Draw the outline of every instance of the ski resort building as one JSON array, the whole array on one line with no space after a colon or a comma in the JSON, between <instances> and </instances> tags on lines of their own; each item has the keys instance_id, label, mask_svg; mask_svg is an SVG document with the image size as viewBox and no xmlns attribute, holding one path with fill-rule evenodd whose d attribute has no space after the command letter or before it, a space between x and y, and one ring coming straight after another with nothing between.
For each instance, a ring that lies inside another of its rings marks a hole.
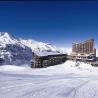
<instances>
[{"instance_id":1,"label":"ski resort building","mask_svg":"<svg viewBox=\"0 0 98 98\"><path fill-rule=\"evenodd\" d=\"M94 39L90 39L83 42L79 43L73 43L72 46L72 52L70 56L68 57L73 60L87 61L95 61L96 59L96 49L94 47Z\"/></svg>"},{"instance_id":2,"label":"ski resort building","mask_svg":"<svg viewBox=\"0 0 98 98\"><path fill-rule=\"evenodd\" d=\"M62 63L66 61L66 54L62 54L57 52L34 52L33 55L32 63L31 67L34 68L40 68L49 66L54 65L56 65Z\"/></svg>"}]
</instances>

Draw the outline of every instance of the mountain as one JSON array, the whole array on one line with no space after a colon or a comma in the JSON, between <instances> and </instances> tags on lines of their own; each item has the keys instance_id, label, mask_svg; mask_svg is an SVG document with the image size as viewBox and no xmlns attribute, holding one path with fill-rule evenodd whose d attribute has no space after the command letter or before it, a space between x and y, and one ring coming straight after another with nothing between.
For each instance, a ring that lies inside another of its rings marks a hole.
<instances>
[{"instance_id":1,"label":"mountain","mask_svg":"<svg viewBox=\"0 0 98 98\"><path fill-rule=\"evenodd\" d=\"M45 51L58 51L58 49L54 46L50 44L48 44L41 42L36 41L31 39L26 39L28 40L22 39L21 38L19 39L22 44L32 49L32 53L34 51L42 51L40 52Z\"/></svg>"},{"instance_id":2,"label":"mountain","mask_svg":"<svg viewBox=\"0 0 98 98\"><path fill-rule=\"evenodd\" d=\"M30 61L32 57L32 52L30 48L24 45L17 39L16 39L12 36L6 32L0 32L0 58L2 58L3 64L21 64L30 63Z\"/></svg>"},{"instance_id":3,"label":"mountain","mask_svg":"<svg viewBox=\"0 0 98 98\"><path fill-rule=\"evenodd\" d=\"M61 48L58 50L62 53L65 53L69 55L71 54L72 50L71 48Z\"/></svg>"},{"instance_id":4,"label":"mountain","mask_svg":"<svg viewBox=\"0 0 98 98\"><path fill-rule=\"evenodd\" d=\"M8 33L6 32L0 32L0 59L1 63L0 61L1 65L3 61L3 64L14 64L18 65L23 64L30 64L30 62L32 58L32 52L37 51L42 51L40 52L45 51L53 51L60 52L59 49L58 49L54 46L50 44L45 43L36 41L31 39L27 39L26 41L26 39L22 39L22 38L17 39Z\"/></svg>"}]
</instances>

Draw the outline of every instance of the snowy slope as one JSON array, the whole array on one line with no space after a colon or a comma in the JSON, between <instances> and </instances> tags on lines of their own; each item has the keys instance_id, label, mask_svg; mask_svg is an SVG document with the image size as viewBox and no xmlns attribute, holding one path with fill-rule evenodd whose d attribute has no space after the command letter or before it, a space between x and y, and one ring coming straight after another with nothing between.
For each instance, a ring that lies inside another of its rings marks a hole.
<instances>
[{"instance_id":1,"label":"snowy slope","mask_svg":"<svg viewBox=\"0 0 98 98\"><path fill-rule=\"evenodd\" d=\"M6 32L0 32L0 58L4 59L3 60L3 62L1 63L0 64L17 64L29 63L32 57L32 53L31 49L26 46L22 44L20 43L22 42L18 42L20 41L16 39L12 36Z\"/></svg>"},{"instance_id":2,"label":"snowy slope","mask_svg":"<svg viewBox=\"0 0 98 98\"><path fill-rule=\"evenodd\" d=\"M14 44L18 43L18 40L17 40L6 32L0 32L0 44Z\"/></svg>"},{"instance_id":3,"label":"snowy slope","mask_svg":"<svg viewBox=\"0 0 98 98\"><path fill-rule=\"evenodd\" d=\"M26 39L28 40L22 39L20 37L20 42L25 45L31 48L33 52L34 51L58 51L58 49L54 46L50 44L46 44L46 43L36 41L31 39Z\"/></svg>"},{"instance_id":4,"label":"snowy slope","mask_svg":"<svg viewBox=\"0 0 98 98\"><path fill-rule=\"evenodd\" d=\"M67 53L69 56L71 54L72 50L71 48L59 48L59 51L62 53Z\"/></svg>"},{"instance_id":5,"label":"snowy slope","mask_svg":"<svg viewBox=\"0 0 98 98\"><path fill-rule=\"evenodd\" d=\"M55 66L52 66L47 68L39 69L32 69L23 67L19 67L7 65L0 67L0 98L98 98L98 68L94 68L87 64L81 63L80 62L79 66L89 66L87 70L87 68L83 69L83 70L78 67L74 67L76 66L76 63L74 62L68 61L64 64L59 65ZM8 68L8 72L7 70ZM16 72L15 70L16 68Z\"/></svg>"}]
</instances>

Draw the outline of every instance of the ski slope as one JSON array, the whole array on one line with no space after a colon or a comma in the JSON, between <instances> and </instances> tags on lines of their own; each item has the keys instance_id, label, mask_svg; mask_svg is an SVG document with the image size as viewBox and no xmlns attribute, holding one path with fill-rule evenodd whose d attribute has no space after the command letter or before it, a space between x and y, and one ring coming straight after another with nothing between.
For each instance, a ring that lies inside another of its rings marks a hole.
<instances>
[{"instance_id":1,"label":"ski slope","mask_svg":"<svg viewBox=\"0 0 98 98\"><path fill-rule=\"evenodd\" d=\"M0 98L98 98L98 68L95 68L89 65L90 64L79 63L79 67L75 67L76 63L71 61L67 61L66 63L60 65L52 66L47 68L37 69L32 69L28 67L10 66L11 65L0 66Z\"/></svg>"}]
</instances>

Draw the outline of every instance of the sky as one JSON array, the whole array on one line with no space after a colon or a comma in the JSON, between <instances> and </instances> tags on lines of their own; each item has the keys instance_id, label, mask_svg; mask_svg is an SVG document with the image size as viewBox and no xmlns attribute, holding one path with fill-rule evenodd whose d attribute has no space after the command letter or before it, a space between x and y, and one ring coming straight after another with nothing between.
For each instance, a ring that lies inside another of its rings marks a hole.
<instances>
[{"instance_id":1,"label":"sky","mask_svg":"<svg viewBox=\"0 0 98 98\"><path fill-rule=\"evenodd\" d=\"M97 49L98 45L98 1L46 1L48 2L42 1L13 1L15 2L9 1L0 1L0 32L8 32L17 37L17 38L21 37L26 39L30 38L35 40L53 44L54 45L58 47L61 47L66 48L71 47L73 41L74 42L79 42L90 38L94 38L95 40L95 46Z\"/></svg>"}]
</instances>

